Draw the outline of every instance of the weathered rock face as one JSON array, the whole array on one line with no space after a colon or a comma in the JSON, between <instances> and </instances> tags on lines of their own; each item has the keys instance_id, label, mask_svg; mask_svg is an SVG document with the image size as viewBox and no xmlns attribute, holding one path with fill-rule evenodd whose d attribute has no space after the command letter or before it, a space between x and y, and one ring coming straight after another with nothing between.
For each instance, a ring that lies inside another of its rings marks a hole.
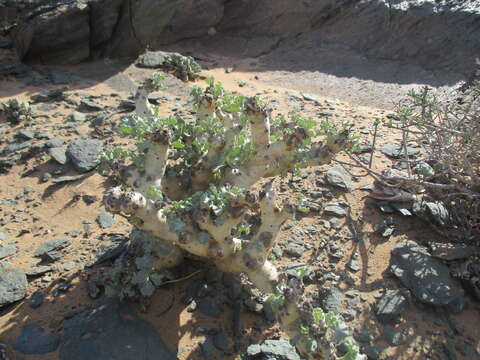
<instances>
[{"instance_id":1,"label":"weathered rock face","mask_svg":"<svg viewBox=\"0 0 480 360\"><path fill-rule=\"evenodd\" d=\"M156 1L142 0L135 1L129 0L80 0L69 2L57 0L36 8L23 16L26 20L12 31L12 39L20 57L28 61L64 64L78 63L93 57L103 56L112 57L137 55L148 45L152 46L170 43L185 38L207 35L208 28L219 22L223 15L223 0L160 0Z\"/></svg>"},{"instance_id":2,"label":"weathered rock face","mask_svg":"<svg viewBox=\"0 0 480 360\"><path fill-rule=\"evenodd\" d=\"M27 60L61 63L74 63L98 56L118 57L138 55L147 45L152 49L184 39L206 37L209 28L214 26L220 36L225 35L241 39L256 37L272 38L276 41L301 35L296 41L307 41L313 46L329 43L340 44L369 56L385 59L408 61L426 68L444 69L467 73L474 69L476 56L480 51L480 3L475 0L378 0L374 1L338 0L217 0L81 0L67 2L63 0L21 0L16 2L0 0L0 4L5 4L18 12L35 9L24 17L25 22L12 31L12 37L18 53Z\"/></svg>"}]
</instances>

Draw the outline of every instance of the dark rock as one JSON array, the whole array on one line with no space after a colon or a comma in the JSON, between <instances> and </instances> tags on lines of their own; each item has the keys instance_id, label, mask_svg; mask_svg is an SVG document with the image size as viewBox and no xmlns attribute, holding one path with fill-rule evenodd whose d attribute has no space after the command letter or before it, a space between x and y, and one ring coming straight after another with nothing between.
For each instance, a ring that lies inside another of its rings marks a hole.
<instances>
[{"instance_id":1,"label":"dark rock","mask_svg":"<svg viewBox=\"0 0 480 360\"><path fill-rule=\"evenodd\" d=\"M0 270L0 307L15 302L24 298L26 294L27 285L28 285L26 276L24 272L16 269L10 270Z\"/></svg>"},{"instance_id":2,"label":"dark rock","mask_svg":"<svg viewBox=\"0 0 480 360\"><path fill-rule=\"evenodd\" d=\"M60 336L56 334L52 333L45 333L43 329L35 323L25 325L20 335L15 342L13 346L15 350L20 352L24 354L33 355L47 354L56 350L59 344L60 340Z\"/></svg>"},{"instance_id":3,"label":"dark rock","mask_svg":"<svg viewBox=\"0 0 480 360\"><path fill-rule=\"evenodd\" d=\"M410 289L415 297L425 303L433 305L446 305L452 302L456 297L456 290L448 267L443 263L437 259L430 256L427 249L411 241L399 243L392 251L390 263L390 268L394 275L398 277L404 286Z\"/></svg>"},{"instance_id":4,"label":"dark rock","mask_svg":"<svg viewBox=\"0 0 480 360\"><path fill-rule=\"evenodd\" d=\"M103 148L102 142L98 140L85 140L79 139L75 140L68 145L67 152L68 157L71 159L76 169L80 172L87 172L94 169L98 165L99 161L98 159Z\"/></svg>"},{"instance_id":5,"label":"dark rock","mask_svg":"<svg viewBox=\"0 0 480 360\"><path fill-rule=\"evenodd\" d=\"M400 291L396 290L387 290L383 296L381 297L376 306L376 314L379 320L383 322L389 321L393 321L397 320L399 316L403 313L406 308L407 304L407 299L402 295Z\"/></svg>"},{"instance_id":6,"label":"dark rock","mask_svg":"<svg viewBox=\"0 0 480 360\"><path fill-rule=\"evenodd\" d=\"M117 108L119 111L126 112L134 111L136 108L135 102L131 100L122 100L119 104Z\"/></svg>"},{"instance_id":7,"label":"dark rock","mask_svg":"<svg viewBox=\"0 0 480 360\"><path fill-rule=\"evenodd\" d=\"M64 329L59 352L59 360L83 360L87 359L120 360L142 359L147 360L173 360L177 357L168 350L153 325L137 316L133 310L126 304L116 299L99 300L92 308L85 312L74 316L64 321Z\"/></svg>"},{"instance_id":8,"label":"dark rock","mask_svg":"<svg viewBox=\"0 0 480 360\"><path fill-rule=\"evenodd\" d=\"M105 109L104 106L97 103L93 101L84 99L85 100L81 100L79 110L83 112L89 112L102 111Z\"/></svg>"},{"instance_id":9,"label":"dark rock","mask_svg":"<svg viewBox=\"0 0 480 360\"><path fill-rule=\"evenodd\" d=\"M210 297L205 297L201 299L197 302L198 306L197 309L204 314L211 317L219 319L220 317L223 312L223 301L217 297L212 297L208 296Z\"/></svg>"},{"instance_id":10,"label":"dark rock","mask_svg":"<svg viewBox=\"0 0 480 360\"><path fill-rule=\"evenodd\" d=\"M17 250L17 248L13 245L6 245L4 246L0 246L0 260L4 259L5 258L16 254Z\"/></svg>"},{"instance_id":11,"label":"dark rock","mask_svg":"<svg viewBox=\"0 0 480 360\"><path fill-rule=\"evenodd\" d=\"M326 174L326 181L330 184L348 192L353 190L352 180L350 175L342 166L336 166L329 169Z\"/></svg>"},{"instance_id":12,"label":"dark rock","mask_svg":"<svg viewBox=\"0 0 480 360\"><path fill-rule=\"evenodd\" d=\"M4 152L6 155L18 152L19 151L27 148L31 146L33 144L29 141L24 141L26 142L14 142L8 145L4 150Z\"/></svg>"},{"instance_id":13,"label":"dark rock","mask_svg":"<svg viewBox=\"0 0 480 360\"><path fill-rule=\"evenodd\" d=\"M344 295L341 289L336 286L331 287L322 289L320 293L320 299L322 307L325 311L330 312L339 313L342 302L344 298Z\"/></svg>"},{"instance_id":14,"label":"dark rock","mask_svg":"<svg viewBox=\"0 0 480 360\"><path fill-rule=\"evenodd\" d=\"M215 350L212 338L209 336L204 338L199 342L199 343L203 357L207 359L212 359L214 354Z\"/></svg>"},{"instance_id":15,"label":"dark rock","mask_svg":"<svg viewBox=\"0 0 480 360\"><path fill-rule=\"evenodd\" d=\"M380 359L380 356L381 350L379 347L368 344L362 347L362 353L366 355L367 355L368 359L371 360L376 360Z\"/></svg>"},{"instance_id":16,"label":"dark rock","mask_svg":"<svg viewBox=\"0 0 480 360\"><path fill-rule=\"evenodd\" d=\"M383 336L388 343L392 346L398 346L404 344L406 341L406 334L403 333L403 331L397 331L393 326L387 325L386 327L385 325L383 332Z\"/></svg>"},{"instance_id":17,"label":"dark rock","mask_svg":"<svg viewBox=\"0 0 480 360\"><path fill-rule=\"evenodd\" d=\"M230 343L229 338L222 333L223 332L219 332L213 336L213 343L216 348L222 351L226 352L229 348L230 347L229 344Z\"/></svg>"},{"instance_id":18,"label":"dark rock","mask_svg":"<svg viewBox=\"0 0 480 360\"><path fill-rule=\"evenodd\" d=\"M103 242L97 247L94 258L90 266L102 264L106 262L115 260L126 248L126 244L128 239L122 236L117 236L115 237L111 237L109 241Z\"/></svg>"},{"instance_id":19,"label":"dark rock","mask_svg":"<svg viewBox=\"0 0 480 360\"><path fill-rule=\"evenodd\" d=\"M45 242L34 252L34 256L40 258L44 261L53 261L58 260L61 256L60 250L61 250L71 245L73 241L71 238L57 238L55 239L49 240Z\"/></svg>"},{"instance_id":20,"label":"dark rock","mask_svg":"<svg viewBox=\"0 0 480 360\"><path fill-rule=\"evenodd\" d=\"M249 346L243 358L245 360L300 360L300 357L293 346L287 340L281 339L279 340L267 340L262 344L254 344Z\"/></svg>"},{"instance_id":21,"label":"dark rock","mask_svg":"<svg viewBox=\"0 0 480 360\"><path fill-rule=\"evenodd\" d=\"M43 293L39 291L37 291L33 293L28 301L29 306L34 309L38 308L39 307L43 304L44 298Z\"/></svg>"},{"instance_id":22,"label":"dark rock","mask_svg":"<svg viewBox=\"0 0 480 360\"><path fill-rule=\"evenodd\" d=\"M304 247L296 243L292 242L288 242L285 246L284 252L289 256L294 257L301 257L303 254L305 250Z\"/></svg>"},{"instance_id":23,"label":"dark rock","mask_svg":"<svg viewBox=\"0 0 480 360\"><path fill-rule=\"evenodd\" d=\"M68 89L64 87L60 88L47 90L35 95L31 96L31 100L35 103L42 102L56 101L63 100L64 96L64 91Z\"/></svg>"},{"instance_id":24,"label":"dark rock","mask_svg":"<svg viewBox=\"0 0 480 360\"><path fill-rule=\"evenodd\" d=\"M111 227L115 224L115 219L113 215L109 213L104 209L102 209L98 217L97 218L98 223L102 229L105 229Z\"/></svg>"},{"instance_id":25,"label":"dark rock","mask_svg":"<svg viewBox=\"0 0 480 360\"><path fill-rule=\"evenodd\" d=\"M66 146L63 146L59 147L53 147L49 149L49 153L53 160L62 165L65 165L67 162L67 156L66 154L67 148Z\"/></svg>"}]
</instances>

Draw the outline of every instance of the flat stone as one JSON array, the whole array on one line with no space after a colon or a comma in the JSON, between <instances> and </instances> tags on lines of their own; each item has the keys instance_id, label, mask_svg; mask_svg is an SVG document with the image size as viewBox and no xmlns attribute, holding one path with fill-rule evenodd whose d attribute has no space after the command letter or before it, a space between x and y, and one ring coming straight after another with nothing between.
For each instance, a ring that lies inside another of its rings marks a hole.
<instances>
[{"instance_id":1,"label":"flat stone","mask_svg":"<svg viewBox=\"0 0 480 360\"><path fill-rule=\"evenodd\" d=\"M77 111L74 111L70 116L71 121L76 122L80 122L78 123L85 122L87 118L87 117L85 114Z\"/></svg>"},{"instance_id":2,"label":"flat stone","mask_svg":"<svg viewBox=\"0 0 480 360\"><path fill-rule=\"evenodd\" d=\"M7 155L27 148L31 146L33 144L29 141L26 141L22 142L14 142L10 144L4 149L4 153Z\"/></svg>"},{"instance_id":3,"label":"flat stone","mask_svg":"<svg viewBox=\"0 0 480 360\"><path fill-rule=\"evenodd\" d=\"M34 309L38 308L39 307L43 304L44 298L43 293L39 291L35 291L31 296L28 301L29 306Z\"/></svg>"},{"instance_id":4,"label":"flat stone","mask_svg":"<svg viewBox=\"0 0 480 360\"><path fill-rule=\"evenodd\" d=\"M70 176L66 175L68 176L63 176L55 178L52 179L52 183L55 184L57 184L67 182L71 182L83 179L85 178L85 175L76 175Z\"/></svg>"},{"instance_id":5,"label":"flat stone","mask_svg":"<svg viewBox=\"0 0 480 360\"><path fill-rule=\"evenodd\" d=\"M54 271L57 268L53 266L39 265L31 268L25 272L27 276L33 276L31 277L42 275L48 272Z\"/></svg>"},{"instance_id":6,"label":"flat stone","mask_svg":"<svg viewBox=\"0 0 480 360\"><path fill-rule=\"evenodd\" d=\"M64 98L64 91L67 89L64 87L65 88L52 89L44 91L38 94L34 95L31 96L31 100L35 103L41 102L45 102L61 100Z\"/></svg>"},{"instance_id":7,"label":"flat stone","mask_svg":"<svg viewBox=\"0 0 480 360\"><path fill-rule=\"evenodd\" d=\"M331 204L327 204L324 209L324 213L327 215L335 216L339 217L343 217L347 215L347 211L341 206L337 203L329 203Z\"/></svg>"},{"instance_id":8,"label":"flat stone","mask_svg":"<svg viewBox=\"0 0 480 360\"><path fill-rule=\"evenodd\" d=\"M285 247L284 251L288 256L295 257L301 257L303 254L305 250L304 247L296 243L290 242L288 242Z\"/></svg>"},{"instance_id":9,"label":"flat stone","mask_svg":"<svg viewBox=\"0 0 480 360\"><path fill-rule=\"evenodd\" d=\"M60 147L53 147L49 149L49 153L53 160L62 165L66 164L68 160L66 154L67 148L66 146L62 146Z\"/></svg>"},{"instance_id":10,"label":"flat stone","mask_svg":"<svg viewBox=\"0 0 480 360\"><path fill-rule=\"evenodd\" d=\"M9 270L0 270L0 307L20 300L25 297L28 284L26 275L23 271L16 269L11 269Z\"/></svg>"},{"instance_id":11,"label":"flat stone","mask_svg":"<svg viewBox=\"0 0 480 360\"><path fill-rule=\"evenodd\" d=\"M61 255L59 251L71 245L73 241L71 238L58 238L49 240L41 244L34 253L34 256L40 258L45 261L54 261L60 259Z\"/></svg>"},{"instance_id":12,"label":"flat stone","mask_svg":"<svg viewBox=\"0 0 480 360\"><path fill-rule=\"evenodd\" d=\"M6 245L4 246L0 246L0 260L4 259L5 258L16 254L17 250L17 248L13 245Z\"/></svg>"},{"instance_id":13,"label":"flat stone","mask_svg":"<svg viewBox=\"0 0 480 360\"><path fill-rule=\"evenodd\" d=\"M392 321L397 320L400 315L404 312L407 306L407 299L402 295L400 291L396 290L387 290L383 296L379 300L376 306L375 312L379 320L383 322Z\"/></svg>"},{"instance_id":14,"label":"flat stone","mask_svg":"<svg viewBox=\"0 0 480 360\"><path fill-rule=\"evenodd\" d=\"M114 360L130 360L134 359L151 360L175 360L177 356L167 348L153 325L140 317L125 303L121 303L117 298L98 300L93 307L81 314L76 315L64 321L64 330L59 351L59 360L80 360L91 359Z\"/></svg>"},{"instance_id":15,"label":"flat stone","mask_svg":"<svg viewBox=\"0 0 480 360\"><path fill-rule=\"evenodd\" d=\"M352 180L350 175L342 166L336 166L329 169L326 174L326 181L330 184L348 192L351 192L353 189Z\"/></svg>"},{"instance_id":16,"label":"flat stone","mask_svg":"<svg viewBox=\"0 0 480 360\"><path fill-rule=\"evenodd\" d=\"M102 229L106 229L113 226L115 223L115 219L113 215L108 212L104 209L102 209L98 217L97 216L97 221L100 226Z\"/></svg>"},{"instance_id":17,"label":"flat stone","mask_svg":"<svg viewBox=\"0 0 480 360\"><path fill-rule=\"evenodd\" d=\"M404 286L411 290L413 295L421 301L428 304L440 306L447 305L456 299L457 295L453 281L450 275L449 269L444 263L437 259L430 256L427 249L411 241L407 241L398 244L392 251L390 263L390 268L393 274L398 277Z\"/></svg>"},{"instance_id":18,"label":"flat stone","mask_svg":"<svg viewBox=\"0 0 480 360\"><path fill-rule=\"evenodd\" d=\"M101 264L107 261L113 261L125 250L126 246L127 238L122 236L123 237L116 237L112 239L105 241L107 242L103 241L96 249L94 257L90 264L86 266L92 266L96 265Z\"/></svg>"},{"instance_id":19,"label":"flat stone","mask_svg":"<svg viewBox=\"0 0 480 360\"><path fill-rule=\"evenodd\" d=\"M402 145L400 144L385 144L384 146L380 148L381 152L390 157L396 159L404 158L405 151ZM416 157L421 153L418 149L407 146L407 153L409 157Z\"/></svg>"},{"instance_id":20,"label":"flat stone","mask_svg":"<svg viewBox=\"0 0 480 360\"><path fill-rule=\"evenodd\" d=\"M83 112L89 112L102 111L106 108L104 106L99 104L94 101L93 101L85 99L83 101L82 99L79 108L79 110Z\"/></svg>"},{"instance_id":21,"label":"flat stone","mask_svg":"<svg viewBox=\"0 0 480 360\"><path fill-rule=\"evenodd\" d=\"M32 323L24 326L20 335L14 343L13 348L18 351L24 354L33 355L37 355L46 354L52 352L56 350L59 344L60 340L60 336L56 334L52 333L46 333L41 327L36 324Z\"/></svg>"},{"instance_id":22,"label":"flat stone","mask_svg":"<svg viewBox=\"0 0 480 360\"><path fill-rule=\"evenodd\" d=\"M21 129L14 135L18 138L24 140L30 140L34 139L35 135L35 134L33 131L25 129Z\"/></svg>"},{"instance_id":23,"label":"flat stone","mask_svg":"<svg viewBox=\"0 0 480 360\"><path fill-rule=\"evenodd\" d=\"M247 360L254 360L258 359L267 360L300 360L300 357L296 351L296 349L291 345L289 341L282 339L277 340L267 340L262 344L253 344L248 347L244 358Z\"/></svg>"},{"instance_id":24,"label":"flat stone","mask_svg":"<svg viewBox=\"0 0 480 360\"><path fill-rule=\"evenodd\" d=\"M303 93L302 91L301 95L303 98L303 99L314 102L318 104L320 103L320 100L313 95L307 93Z\"/></svg>"},{"instance_id":25,"label":"flat stone","mask_svg":"<svg viewBox=\"0 0 480 360\"><path fill-rule=\"evenodd\" d=\"M79 139L71 142L68 146L67 151L67 155L72 161L77 171L82 172L87 172L94 169L98 165L100 153L102 152L103 148L102 142L98 140L85 140Z\"/></svg>"}]
</instances>

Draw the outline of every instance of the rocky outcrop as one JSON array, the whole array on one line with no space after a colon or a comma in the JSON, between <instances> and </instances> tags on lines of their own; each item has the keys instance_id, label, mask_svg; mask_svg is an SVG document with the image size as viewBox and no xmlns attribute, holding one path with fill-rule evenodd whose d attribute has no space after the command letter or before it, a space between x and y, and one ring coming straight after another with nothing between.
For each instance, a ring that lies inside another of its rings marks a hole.
<instances>
[{"instance_id":1,"label":"rocky outcrop","mask_svg":"<svg viewBox=\"0 0 480 360\"><path fill-rule=\"evenodd\" d=\"M153 49L185 39L207 37L208 29L215 27L219 36L226 35L245 40L254 37L282 39L296 38L295 41L307 41L313 46L331 43L340 44L372 57L410 62L427 68L451 70L466 73L474 69L476 56L480 53L480 4L474 0L342 0L261 0L75 0L37 1L19 0L15 6L19 9L29 9L24 3L46 3L23 15L23 20L11 33L16 48L20 56L26 60L61 63L73 63L100 56L115 57L137 55L148 46Z\"/></svg>"}]
</instances>

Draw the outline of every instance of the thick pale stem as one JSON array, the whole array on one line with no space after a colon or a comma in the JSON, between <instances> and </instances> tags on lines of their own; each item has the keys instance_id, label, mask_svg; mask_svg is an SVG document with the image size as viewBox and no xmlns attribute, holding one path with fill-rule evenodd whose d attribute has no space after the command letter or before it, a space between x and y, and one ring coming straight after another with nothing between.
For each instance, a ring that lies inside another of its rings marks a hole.
<instances>
[{"instance_id":1,"label":"thick pale stem","mask_svg":"<svg viewBox=\"0 0 480 360\"><path fill-rule=\"evenodd\" d=\"M138 116L142 118L146 118L152 116L153 114L153 108L151 104L150 104L148 100L148 96L150 92L147 86L140 86L137 91L135 95L135 112Z\"/></svg>"},{"instance_id":2,"label":"thick pale stem","mask_svg":"<svg viewBox=\"0 0 480 360\"><path fill-rule=\"evenodd\" d=\"M201 121L214 116L215 115L216 107L216 103L213 97L213 95L206 93L201 101L198 106L198 110L196 115L198 120Z\"/></svg>"},{"instance_id":3,"label":"thick pale stem","mask_svg":"<svg viewBox=\"0 0 480 360\"><path fill-rule=\"evenodd\" d=\"M142 169L139 169L135 166L129 166L120 170L120 178L123 183L144 194L148 193L149 189L153 187L159 191L162 191L162 180L164 176L169 154L169 146L170 136L166 130L158 130L150 135L148 144L145 151L144 159Z\"/></svg>"},{"instance_id":4,"label":"thick pale stem","mask_svg":"<svg viewBox=\"0 0 480 360\"><path fill-rule=\"evenodd\" d=\"M245 100L245 109L246 115L250 124L251 128L252 141L257 151L260 152L264 151L270 144L270 111L266 107L261 105L255 97L250 97Z\"/></svg>"}]
</instances>

